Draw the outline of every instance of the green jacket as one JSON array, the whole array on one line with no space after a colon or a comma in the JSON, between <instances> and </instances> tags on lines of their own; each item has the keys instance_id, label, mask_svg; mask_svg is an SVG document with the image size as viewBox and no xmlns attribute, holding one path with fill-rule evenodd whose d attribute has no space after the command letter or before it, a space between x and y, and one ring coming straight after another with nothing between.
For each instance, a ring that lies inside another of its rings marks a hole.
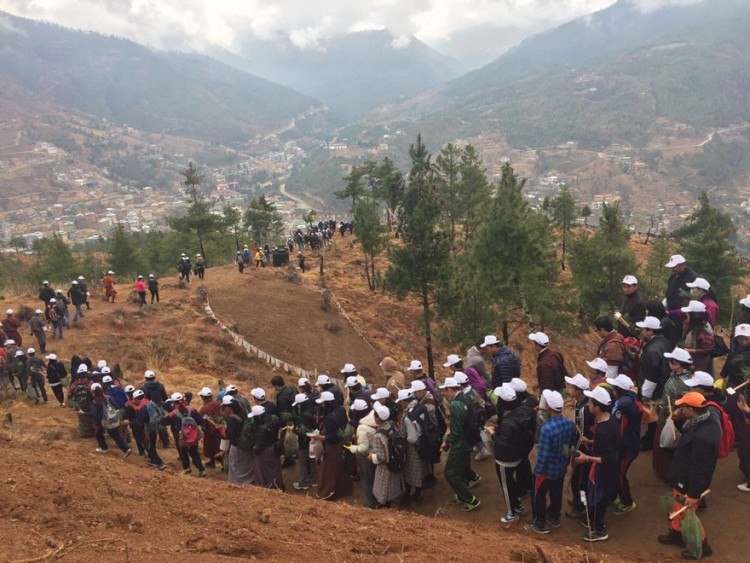
<instances>
[{"instance_id":1,"label":"green jacket","mask_svg":"<svg viewBox=\"0 0 750 563\"><path fill-rule=\"evenodd\" d=\"M461 450L462 451L468 451L472 449L472 445L470 445L466 439L464 428L468 420L468 408L466 402L459 393L450 403L450 416L449 431L445 441L453 451Z\"/></svg>"}]
</instances>

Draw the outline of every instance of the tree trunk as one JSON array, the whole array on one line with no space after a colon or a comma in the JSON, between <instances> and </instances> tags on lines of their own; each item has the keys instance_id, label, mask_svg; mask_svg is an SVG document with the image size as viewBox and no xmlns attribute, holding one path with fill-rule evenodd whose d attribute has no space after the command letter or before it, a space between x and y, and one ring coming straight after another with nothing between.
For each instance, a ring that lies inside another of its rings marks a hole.
<instances>
[{"instance_id":1,"label":"tree trunk","mask_svg":"<svg viewBox=\"0 0 750 563\"><path fill-rule=\"evenodd\" d=\"M563 227L562 234L562 246L561 267L564 272L566 268L565 264L566 246L566 231L565 227Z\"/></svg>"},{"instance_id":2,"label":"tree trunk","mask_svg":"<svg viewBox=\"0 0 750 563\"><path fill-rule=\"evenodd\" d=\"M504 320L502 324L502 336L503 342L507 345L509 342L509 324L507 320Z\"/></svg>"},{"instance_id":3,"label":"tree trunk","mask_svg":"<svg viewBox=\"0 0 750 563\"><path fill-rule=\"evenodd\" d=\"M433 354L431 328L431 314L428 297L429 297L427 288L423 285L422 290L422 295L423 317L425 337L426 352L428 368L428 373L431 378L435 379L435 374Z\"/></svg>"},{"instance_id":4,"label":"tree trunk","mask_svg":"<svg viewBox=\"0 0 750 563\"><path fill-rule=\"evenodd\" d=\"M319 261L319 275L324 278L324 255L321 253Z\"/></svg>"}]
</instances>

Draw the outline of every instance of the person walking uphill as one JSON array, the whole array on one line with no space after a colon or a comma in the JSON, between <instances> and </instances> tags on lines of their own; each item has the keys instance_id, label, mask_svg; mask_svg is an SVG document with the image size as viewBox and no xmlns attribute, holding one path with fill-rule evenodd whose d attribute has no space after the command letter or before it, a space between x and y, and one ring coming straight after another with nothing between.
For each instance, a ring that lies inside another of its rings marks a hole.
<instances>
[{"instance_id":1,"label":"person walking uphill","mask_svg":"<svg viewBox=\"0 0 750 563\"><path fill-rule=\"evenodd\" d=\"M154 301L159 302L160 301L159 290L159 282L154 274L149 274L149 278L147 284L150 295L150 303L153 305Z\"/></svg>"},{"instance_id":2,"label":"person walking uphill","mask_svg":"<svg viewBox=\"0 0 750 563\"><path fill-rule=\"evenodd\" d=\"M310 436L313 440L322 442L324 450L322 462L318 474L317 498L324 500L331 500L352 494L353 488L351 478L346 469L343 456L343 443L341 435L347 424L347 418L344 406L338 402L332 391L322 391L316 403L321 406L323 420L320 434Z\"/></svg>"},{"instance_id":3,"label":"person walking uphill","mask_svg":"<svg viewBox=\"0 0 750 563\"><path fill-rule=\"evenodd\" d=\"M146 305L146 294L147 286L142 275L138 275L134 285L134 288L139 298L139 307L142 307Z\"/></svg>"},{"instance_id":4,"label":"person walking uphill","mask_svg":"<svg viewBox=\"0 0 750 563\"><path fill-rule=\"evenodd\" d=\"M547 535L550 531L550 525L556 527L560 526L560 514L562 506L563 483L571 453L577 441L577 434L574 422L562 415L564 401L562 395L556 391L546 390L541 394L550 419L540 427L538 438L538 454L534 472L535 476L532 505L533 511L533 521L525 525L524 529ZM549 495L549 506L546 500Z\"/></svg>"},{"instance_id":5,"label":"person walking uphill","mask_svg":"<svg viewBox=\"0 0 750 563\"><path fill-rule=\"evenodd\" d=\"M43 311L40 309L36 309L35 314L29 321L29 327L32 335L36 337L41 353L46 353L46 336L45 332L46 326L46 321L43 316Z\"/></svg>"},{"instance_id":6,"label":"person walking uphill","mask_svg":"<svg viewBox=\"0 0 750 563\"><path fill-rule=\"evenodd\" d=\"M105 299L114 303L116 298L117 292L115 288L116 282L114 275L114 271L109 270L102 280L102 285L105 292Z\"/></svg>"},{"instance_id":7,"label":"person walking uphill","mask_svg":"<svg viewBox=\"0 0 750 563\"><path fill-rule=\"evenodd\" d=\"M479 481L478 477L470 482L470 463L473 446L467 438L466 432L469 419L468 407L466 402L456 398L461 391L461 387L455 378L446 378L444 384L439 387L443 390L443 395L450 405L450 417L449 430L442 447L448 454L444 469L444 476L455 492L454 501L462 506L463 510L470 511L480 506L481 501L468 490Z\"/></svg>"},{"instance_id":8,"label":"person walking uphill","mask_svg":"<svg viewBox=\"0 0 750 563\"><path fill-rule=\"evenodd\" d=\"M687 511L695 512L703 494L709 488L716 467L721 436L721 424L709 411L704 397L698 392L689 392L675 402L679 415L684 421L676 423L681 433L677 445L669 474L669 482L673 489L673 506L675 511L687 505ZM660 543L670 545L685 545L682 529L686 513L684 512L672 519L669 531L657 538ZM700 525L702 543L698 546L693 546L682 552L682 557L686 559L700 559L711 555L712 551L704 528Z\"/></svg>"},{"instance_id":9,"label":"person walking uphill","mask_svg":"<svg viewBox=\"0 0 750 563\"><path fill-rule=\"evenodd\" d=\"M6 318L0 322L2 326L3 331L6 335L7 339L13 340L17 346L22 347L22 338L19 331L21 324L19 320L14 317L14 309L7 309L6 314Z\"/></svg>"},{"instance_id":10,"label":"person walking uphill","mask_svg":"<svg viewBox=\"0 0 750 563\"><path fill-rule=\"evenodd\" d=\"M491 380L491 389L499 387L504 383L508 383L514 378L520 377L520 358L506 346L494 335L487 335L480 346L491 358L492 367Z\"/></svg>"},{"instance_id":11,"label":"person walking uphill","mask_svg":"<svg viewBox=\"0 0 750 563\"><path fill-rule=\"evenodd\" d=\"M550 343L548 336L542 332L535 332L530 334L528 338L535 343L537 352L537 380L540 392L546 389L555 390L560 392L565 389L565 379L569 374L564 364L564 359L562 355L559 351L551 349L549 345Z\"/></svg>"},{"instance_id":12,"label":"person walking uphill","mask_svg":"<svg viewBox=\"0 0 750 563\"><path fill-rule=\"evenodd\" d=\"M201 458L198 445L202 435L200 430L203 420L199 412L187 403L181 393L176 392L171 395L170 399L174 407L172 411L167 413L162 420L162 424L170 425L173 430L177 430L178 441L177 445L183 470L183 476L191 473L190 460L199 471L198 477L205 477L206 473Z\"/></svg>"},{"instance_id":13,"label":"person walking uphill","mask_svg":"<svg viewBox=\"0 0 750 563\"><path fill-rule=\"evenodd\" d=\"M386 407L376 402L373 407L376 414L377 430L373 438L371 445L370 461L375 465L375 471L373 487L373 494L381 506L389 507L391 502L401 497L403 491L401 474L392 470L389 466L391 451L389 443L396 432L395 424L390 420L392 412Z\"/></svg>"},{"instance_id":14,"label":"person walking uphill","mask_svg":"<svg viewBox=\"0 0 750 563\"><path fill-rule=\"evenodd\" d=\"M636 508L636 504L632 498L629 481L627 477L628 470L639 454L641 439L641 423L643 412L637 398L637 394L633 382L627 375L619 374L615 379L606 379L616 396L616 400L611 411L613 417L620 424L619 441L619 480L617 488L618 499L615 504L615 514L623 514Z\"/></svg>"}]
</instances>

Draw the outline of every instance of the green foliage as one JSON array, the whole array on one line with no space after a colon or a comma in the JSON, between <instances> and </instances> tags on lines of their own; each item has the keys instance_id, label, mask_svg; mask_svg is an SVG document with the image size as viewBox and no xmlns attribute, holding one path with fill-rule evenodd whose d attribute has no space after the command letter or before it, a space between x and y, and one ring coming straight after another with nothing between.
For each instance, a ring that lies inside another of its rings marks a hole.
<instances>
[{"instance_id":1,"label":"green foliage","mask_svg":"<svg viewBox=\"0 0 750 563\"><path fill-rule=\"evenodd\" d=\"M30 272L31 277L38 283L45 279L61 284L67 284L80 274L80 266L75 258L66 242L58 235L54 234L51 238L35 241L36 250L40 255L40 260L31 267Z\"/></svg>"},{"instance_id":2,"label":"green foliage","mask_svg":"<svg viewBox=\"0 0 750 563\"><path fill-rule=\"evenodd\" d=\"M622 215L617 202L611 205L604 204L598 230L593 235L588 232L582 232L572 240L569 257L574 283L579 295L582 320L588 322L598 315L612 313L621 300L621 280L625 275L635 273L637 269L637 262L634 254L628 246L628 232L623 223Z\"/></svg>"},{"instance_id":3,"label":"green foliage","mask_svg":"<svg viewBox=\"0 0 750 563\"><path fill-rule=\"evenodd\" d=\"M266 242L272 242L279 238L283 230L283 221L281 215L276 209L274 204L267 201L263 194L251 201L243 216L245 226L251 233L256 243L260 245Z\"/></svg>"},{"instance_id":4,"label":"green foliage","mask_svg":"<svg viewBox=\"0 0 750 563\"><path fill-rule=\"evenodd\" d=\"M741 277L747 273L745 266L739 260L730 242L734 235L735 228L731 219L728 215L711 206L707 194L703 193L699 198L699 205L688 218L683 226L676 230L673 234L689 264L698 275L708 280L712 289L717 296L720 307L720 318L725 321L729 316L728 306L731 300L731 287L740 282Z\"/></svg>"},{"instance_id":5,"label":"green foliage","mask_svg":"<svg viewBox=\"0 0 750 563\"><path fill-rule=\"evenodd\" d=\"M227 204L223 207L222 214L222 226L233 235L236 250L240 250L239 235L239 230L241 226L242 218L241 212L237 209L229 204Z\"/></svg>"},{"instance_id":6,"label":"green foliage","mask_svg":"<svg viewBox=\"0 0 750 563\"><path fill-rule=\"evenodd\" d=\"M144 273L140 250L133 237L129 236L126 232L122 224L118 224L113 232L109 242L109 257L108 262L109 266L116 274L122 278L128 277L135 278L136 275Z\"/></svg>"},{"instance_id":7,"label":"green foliage","mask_svg":"<svg viewBox=\"0 0 750 563\"><path fill-rule=\"evenodd\" d=\"M745 141L725 141L717 134L711 142L705 145L702 152L695 155L689 160L689 164L699 170L699 175L713 185L720 185L729 183L735 178L750 171L750 145Z\"/></svg>"},{"instance_id":8,"label":"green foliage","mask_svg":"<svg viewBox=\"0 0 750 563\"><path fill-rule=\"evenodd\" d=\"M653 238L653 244L648 262L642 274L638 276L639 286L639 291L644 297L662 300L668 275L668 270L665 266L674 252L674 242L664 231L657 236Z\"/></svg>"},{"instance_id":9,"label":"green foliage","mask_svg":"<svg viewBox=\"0 0 750 563\"><path fill-rule=\"evenodd\" d=\"M356 240L361 246L365 257L364 264L364 269L369 288L373 291L378 287L379 276L376 267L376 260L388 244L385 235L386 229L380 219L379 206L372 196L363 196L358 200L354 210L354 219L356 226Z\"/></svg>"},{"instance_id":10,"label":"green foliage","mask_svg":"<svg viewBox=\"0 0 750 563\"><path fill-rule=\"evenodd\" d=\"M576 202L569 190L567 186L563 186L559 192L549 203L553 222L560 229L562 250L561 255L561 267L565 271L566 247L570 229L576 217L577 213Z\"/></svg>"},{"instance_id":11,"label":"green foliage","mask_svg":"<svg viewBox=\"0 0 750 563\"><path fill-rule=\"evenodd\" d=\"M352 201L350 210L353 211L357 203L357 199L366 193L366 182L371 176L374 165L373 161L368 161L362 166L356 165L352 167L348 175L344 177L346 183L344 190L334 191L334 196L339 199L346 199L351 198Z\"/></svg>"},{"instance_id":12,"label":"green foliage","mask_svg":"<svg viewBox=\"0 0 750 563\"><path fill-rule=\"evenodd\" d=\"M187 168L180 173L184 176L185 193L191 203L185 216L167 219L169 226L178 232L195 234L202 254L207 261L209 260L204 243L205 237L219 230L220 218L210 212L210 204L205 201L200 189L200 184L205 180L205 176L199 172L194 163L190 162Z\"/></svg>"}]
</instances>

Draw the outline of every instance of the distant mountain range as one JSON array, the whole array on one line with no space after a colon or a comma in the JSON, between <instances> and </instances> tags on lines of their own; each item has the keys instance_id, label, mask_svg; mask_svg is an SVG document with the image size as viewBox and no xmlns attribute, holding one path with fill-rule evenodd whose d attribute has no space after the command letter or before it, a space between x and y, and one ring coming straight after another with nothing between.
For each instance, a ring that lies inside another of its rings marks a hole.
<instances>
[{"instance_id":1,"label":"distant mountain range","mask_svg":"<svg viewBox=\"0 0 750 563\"><path fill-rule=\"evenodd\" d=\"M221 142L241 141L285 126L298 115L323 111L321 102L288 88L228 66L202 55L155 51L129 41L87 32L74 31L51 24L15 17L0 11L0 77L32 92L35 97L82 112L104 117L143 130Z\"/></svg>"},{"instance_id":2,"label":"distant mountain range","mask_svg":"<svg viewBox=\"0 0 750 563\"><path fill-rule=\"evenodd\" d=\"M442 130L440 142L489 130L500 131L516 147L533 147L574 140L590 148L622 141L640 145L648 139L659 119L701 127L718 127L750 121L750 53L746 38L750 25L750 2L743 0L710 0L684 5L672 5L645 13L630 0L620 0L609 8L529 38L489 64L415 98L371 114L372 122L415 122L416 127Z\"/></svg>"},{"instance_id":3,"label":"distant mountain range","mask_svg":"<svg viewBox=\"0 0 750 563\"><path fill-rule=\"evenodd\" d=\"M384 30L351 33L338 38L318 49L301 50L286 38L259 40L249 35L237 39L236 45L237 55L215 48L208 50L207 54L237 68L263 77L324 101L332 113L340 122L356 118L360 113L381 103L408 98L420 92L459 76L465 70L462 64L440 53L413 37L403 44L389 32Z\"/></svg>"}]
</instances>

